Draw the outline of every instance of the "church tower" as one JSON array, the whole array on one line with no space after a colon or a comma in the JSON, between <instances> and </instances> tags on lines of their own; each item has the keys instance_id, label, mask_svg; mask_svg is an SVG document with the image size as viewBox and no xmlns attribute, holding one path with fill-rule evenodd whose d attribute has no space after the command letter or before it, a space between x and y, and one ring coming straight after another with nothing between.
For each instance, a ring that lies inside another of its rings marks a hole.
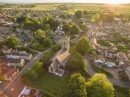
<instances>
[{"instance_id":1,"label":"church tower","mask_svg":"<svg viewBox=\"0 0 130 97\"><path fill-rule=\"evenodd\" d=\"M65 35L63 35L61 39L60 38L59 42L61 45L62 49L66 48L69 52L70 44L70 37Z\"/></svg>"}]
</instances>

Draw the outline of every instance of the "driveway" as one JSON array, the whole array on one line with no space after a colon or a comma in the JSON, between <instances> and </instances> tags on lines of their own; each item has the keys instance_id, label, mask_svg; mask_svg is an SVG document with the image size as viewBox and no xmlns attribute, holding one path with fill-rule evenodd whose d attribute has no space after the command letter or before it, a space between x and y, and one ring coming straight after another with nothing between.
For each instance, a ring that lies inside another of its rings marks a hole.
<instances>
[{"instance_id":1,"label":"driveway","mask_svg":"<svg viewBox=\"0 0 130 97\"><path fill-rule=\"evenodd\" d=\"M118 69L114 67L104 67L104 69L111 73L115 79L119 79L119 74L118 76L119 69Z\"/></svg>"}]
</instances>

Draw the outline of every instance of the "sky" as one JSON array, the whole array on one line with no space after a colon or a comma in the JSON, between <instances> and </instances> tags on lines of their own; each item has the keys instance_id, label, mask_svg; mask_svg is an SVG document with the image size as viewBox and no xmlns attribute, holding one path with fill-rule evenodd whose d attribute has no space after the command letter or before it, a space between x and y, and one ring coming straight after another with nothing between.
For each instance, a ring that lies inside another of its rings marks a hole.
<instances>
[{"instance_id":1,"label":"sky","mask_svg":"<svg viewBox=\"0 0 130 97\"><path fill-rule=\"evenodd\" d=\"M0 2L7 3L61 3L66 2L79 3L85 3L83 2L88 3L103 3L116 4L126 3L130 3L130 0L0 0Z\"/></svg>"}]
</instances>

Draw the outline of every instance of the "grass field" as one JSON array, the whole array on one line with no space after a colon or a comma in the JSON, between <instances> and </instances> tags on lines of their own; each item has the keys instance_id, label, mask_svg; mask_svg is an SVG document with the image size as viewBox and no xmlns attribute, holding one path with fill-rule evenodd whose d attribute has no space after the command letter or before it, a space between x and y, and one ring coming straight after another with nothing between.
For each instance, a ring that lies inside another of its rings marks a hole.
<instances>
[{"instance_id":1,"label":"grass field","mask_svg":"<svg viewBox=\"0 0 130 97\"><path fill-rule=\"evenodd\" d=\"M41 77L37 79L30 79L26 78L23 80L25 85L26 85L33 88L37 88L43 92L44 93L50 94L54 96L52 97L58 97L56 96L61 97L66 97L65 94L66 96L67 89L67 85L70 78L71 74L67 75L68 74L64 74L64 76L62 78L57 76L55 76L46 72L45 72L39 76Z\"/></svg>"},{"instance_id":2,"label":"grass field","mask_svg":"<svg viewBox=\"0 0 130 97\"><path fill-rule=\"evenodd\" d=\"M31 9L36 10L56 10L58 5L60 4L38 4L33 8Z\"/></svg>"},{"instance_id":3,"label":"grass field","mask_svg":"<svg viewBox=\"0 0 130 97\"><path fill-rule=\"evenodd\" d=\"M58 4L53 3L50 3L46 4L35 4L37 5L33 8L29 8L35 10L59 10L58 7L60 5L64 5L70 8L67 9L69 10L64 11L72 14L75 14L73 13L77 10L81 10L94 11L100 11L107 10L114 13L115 14L130 14L130 13L129 9L130 11L130 6L120 5L116 5L102 4L86 4L88 3L82 4L75 3L67 4L62 4L58 3ZM18 8L18 7L18 5L15 6L15 5L14 5L9 8L5 8L8 9ZM25 9L23 8L19 8L20 9Z\"/></svg>"}]
</instances>

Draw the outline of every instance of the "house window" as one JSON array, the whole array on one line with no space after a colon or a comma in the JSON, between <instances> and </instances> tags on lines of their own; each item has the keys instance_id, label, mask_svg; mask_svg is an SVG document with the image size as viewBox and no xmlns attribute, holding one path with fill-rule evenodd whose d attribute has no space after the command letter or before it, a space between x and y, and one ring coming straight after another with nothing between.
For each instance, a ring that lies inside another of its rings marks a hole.
<instances>
[{"instance_id":1,"label":"house window","mask_svg":"<svg viewBox=\"0 0 130 97\"><path fill-rule=\"evenodd\" d=\"M53 67L51 67L51 72L53 72Z\"/></svg>"}]
</instances>

